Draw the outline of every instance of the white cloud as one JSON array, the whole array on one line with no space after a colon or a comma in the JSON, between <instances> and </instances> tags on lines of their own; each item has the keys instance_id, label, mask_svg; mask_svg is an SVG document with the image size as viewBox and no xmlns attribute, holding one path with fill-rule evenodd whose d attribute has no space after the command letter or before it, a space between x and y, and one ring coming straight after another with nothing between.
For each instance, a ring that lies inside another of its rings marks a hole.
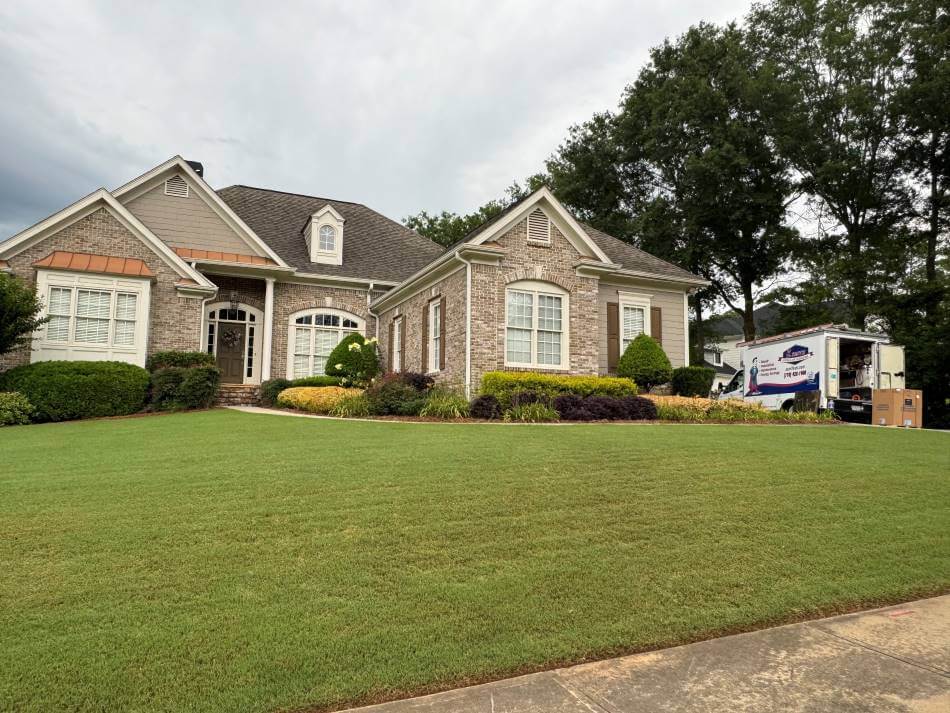
<instances>
[{"instance_id":1,"label":"white cloud","mask_svg":"<svg viewBox=\"0 0 950 713\"><path fill-rule=\"evenodd\" d=\"M420 209L466 211L501 193L511 182L539 170L572 125L616 104L623 89L646 59L648 49L700 20L725 21L741 16L747 1L720 2L712 12L704 2L523 2L293 2L204 4L179 2L134 5L105 2L8 2L0 6L0 81L5 88L0 125L7 147L0 164L0 237L4 237L102 185L112 188L177 153L205 162L207 179L215 186L241 183L361 201L397 219Z\"/></svg>"}]
</instances>

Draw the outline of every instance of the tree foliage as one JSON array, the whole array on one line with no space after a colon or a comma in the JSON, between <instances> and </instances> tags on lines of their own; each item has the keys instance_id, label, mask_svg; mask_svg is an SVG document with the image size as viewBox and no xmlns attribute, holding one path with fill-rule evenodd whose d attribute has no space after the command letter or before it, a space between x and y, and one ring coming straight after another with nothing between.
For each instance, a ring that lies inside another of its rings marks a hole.
<instances>
[{"instance_id":1,"label":"tree foliage","mask_svg":"<svg viewBox=\"0 0 950 713\"><path fill-rule=\"evenodd\" d=\"M39 316L43 305L36 292L19 278L5 273L0 273L0 355L7 353L20 346L29 344L34 330L49 320Z\"/></svg>"}]
</instances>

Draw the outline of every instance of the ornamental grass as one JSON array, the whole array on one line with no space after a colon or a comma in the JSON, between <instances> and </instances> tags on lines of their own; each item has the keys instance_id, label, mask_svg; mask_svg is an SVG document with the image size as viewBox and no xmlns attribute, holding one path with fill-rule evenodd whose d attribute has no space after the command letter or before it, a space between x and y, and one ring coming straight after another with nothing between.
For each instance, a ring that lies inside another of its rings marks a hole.
<instances>
[{"instance_id":1,"label":"ornamental grass","mask_svg":"<svg viewBox=\"0 0 950 713\"><path fill-rule=\"evenodd\" d=\"M712 399L699 397L665 396L647 394L643 396L656 403L659 420L683 422L775 423L826 423L835 421L832 412L792 411L769 411L756 402L750 402L737 399Z\"/></svg>"},{"instance_id":2,"label":"ornamental grass","mask_svg":"<svg viewBox=\"0 0 950 713\"><path fill-rule=\"evenodd\" d=\"M281 407L292 408L318 414L329 414L345 399L363 394L362 390L337 386L327 386L325 387L292 387L281 392L277 398L277 405Z\"/></svg>"}]
</instances>

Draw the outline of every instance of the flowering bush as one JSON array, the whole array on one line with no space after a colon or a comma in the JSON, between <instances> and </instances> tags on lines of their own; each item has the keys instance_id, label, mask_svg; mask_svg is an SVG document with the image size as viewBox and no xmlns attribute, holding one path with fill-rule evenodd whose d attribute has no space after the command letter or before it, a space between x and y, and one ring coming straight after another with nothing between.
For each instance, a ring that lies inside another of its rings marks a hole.
<instances>
[{"instance_id":1,"label":"flowering bush","mask_svg":"<svg viewBox=\"0 0 950 713\"><path fill-rule=\"evenodd\" d=\"M326 387L292 387L281 392L277 398L277 406L293 408L319 414L329 414L342 400L363 394L361 390L336 386Z\"/></svg>"},{"instance_id":2,"label":"flowering bush","mask_svg":"<svg viewBox=\"0 0 950 713\"><path fill-rule=\"evenodd\" d=\"M328 357L326 368L326 375L333 377L339 377L343 386L366 387L380 372L380 368L377 350L377 341L375 337L367 338L360 334L353 333L343 338L331 352Z\"/></svg>"}]
</instances>

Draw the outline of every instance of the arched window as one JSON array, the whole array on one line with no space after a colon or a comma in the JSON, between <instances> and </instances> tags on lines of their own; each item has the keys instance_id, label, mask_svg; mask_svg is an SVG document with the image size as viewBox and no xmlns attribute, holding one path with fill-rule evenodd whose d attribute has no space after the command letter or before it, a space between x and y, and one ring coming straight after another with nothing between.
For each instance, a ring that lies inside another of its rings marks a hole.
<instances>
[{"instance_id":1,"label":"arched window","mask_svg":"<svg viewBox=\"0 0 950 713\"><path fill-rule=\"evenodd\" d=\"M569 361L568 327L569 321L569 297L567 291L555 284L537 281L524 280L508 284L506 291L506 341L505 364L509 366L556 369L567 369Z\"/></svg>"},{"instance_id":2,"label":"arched window","mask_svg":"<svg viewBox=\"0 0 950 713\"><path fill-rule=\"evenodd\" d=\"M357 316L342 311L330 309L315 309L291 314L290 323L288 366L288 378L292 379L325 374L328 357L335 346L348 334L364 332L365 322Z\"/></svg>"},{"instance_id":3,"label":"arched window","mask_svg":"<svg viewBox=\"0 0 950 713\"><path fill-rule=\"evenodd\" d=\"M323 225L319 231L319 251L335 252L335 239L336 231L331 225Z\"/></svg>"}]
</instances>

